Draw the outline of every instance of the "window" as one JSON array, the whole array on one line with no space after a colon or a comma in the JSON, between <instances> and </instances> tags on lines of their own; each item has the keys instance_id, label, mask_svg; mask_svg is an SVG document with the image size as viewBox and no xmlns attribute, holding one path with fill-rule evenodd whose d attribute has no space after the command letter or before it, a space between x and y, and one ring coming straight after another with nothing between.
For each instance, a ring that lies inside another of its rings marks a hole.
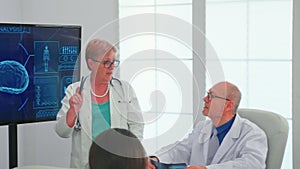
<instances>
[{"instance_id":1,"label":"window","mask_svg":"<svg viewBox=\"0 0 300 169\"><path fill-rule=\"evenodd\" d=\"M254 0L206 0L206 32L207 38L216 51L223 68L225 79L236 84L241 88L243 96L240 107L247 108L255 108L272 111L280 114L287 118L289 122L290 131L282 168L292 168L292 63L291 46L292 38L291 34L292 28L292 0L266 0L262 1ZM207 84L210 84L210 79L207 77Z\"/></svg>"},{"instance_id":2,"label":"window","mask_svg":"<svg viewBox=\"0 0 300 169\"><path fill-rule=\"evenodd\" d=\"M146 149L149 154L153 153L161 147L167 145L183 138L193 128L192 91L192 67L193 63L192 40L192 0L125 0L119 0L120 48L120 54L121 65L120 77L130 82L134 88L141 105L145 122L144 139L143 143ZM170 32L180 30L179 29L188 28L183 32L179 32L178 36ZM179 34L184 33L186 39L182 41ZM179 25L182 22L185 26L176 27L171 24ZM169 22L163 22L165 18ZM146 25L139 25L141 23ZM185 123L180 122L185 121Z\"/></svg>"}]
</instances>

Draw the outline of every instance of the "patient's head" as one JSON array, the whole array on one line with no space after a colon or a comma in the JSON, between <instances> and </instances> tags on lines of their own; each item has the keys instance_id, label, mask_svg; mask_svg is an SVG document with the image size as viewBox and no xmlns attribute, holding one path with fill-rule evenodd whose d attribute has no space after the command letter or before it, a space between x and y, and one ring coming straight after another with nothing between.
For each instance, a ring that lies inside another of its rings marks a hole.
<instances>
[{"instance_id":1,"label":"patient's head","mask_svg":"<svg viewBox=\"0 0 300 169\"><path fill-rule=\"evenodd\" d=\"M129 130L117 128L113 128L105 131L98 136L96 138L93 142L90 149L89 156L89 161L90 169L100 169L98 168L105 169L145 169L147 165L147 156L145 151L141 143L137 137L131 132Z\"/></svg>"}]
</instances>

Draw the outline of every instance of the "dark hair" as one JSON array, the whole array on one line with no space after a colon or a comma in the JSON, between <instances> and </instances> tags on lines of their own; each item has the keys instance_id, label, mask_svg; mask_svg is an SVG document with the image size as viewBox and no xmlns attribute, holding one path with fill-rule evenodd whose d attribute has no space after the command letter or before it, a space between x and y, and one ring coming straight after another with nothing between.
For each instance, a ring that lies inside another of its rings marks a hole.
<instances>
[{"instance_id":1,"label":"dark hair","mask_svg":"<svg viewBox=\"0 0 300 169\"><path fill-rule=\"evenodd\" d=\"M90 169L100 169L98 168L105 169L145 169L147 165L147 158L145 150L139 139L131 132L129 130L118 128L113 128L105 131L96 137L95 141L91 145L89 153L89 163Z\"/></svg>"}]
</instances>

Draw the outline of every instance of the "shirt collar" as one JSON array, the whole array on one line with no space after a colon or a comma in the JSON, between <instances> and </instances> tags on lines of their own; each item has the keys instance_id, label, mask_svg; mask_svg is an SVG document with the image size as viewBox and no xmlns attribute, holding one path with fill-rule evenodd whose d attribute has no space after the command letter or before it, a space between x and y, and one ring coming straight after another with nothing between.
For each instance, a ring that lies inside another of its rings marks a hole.
<instances>
[{"instance_id":1,"label":"shirt collar","mask_svg":"<svg viewBox=\"0 0 300 169\"><path fill-rule=\"evenodd\" d=\"M218 134L224 132L224 131L228 131L231 127L235 119L236 115L233 117L233 118L224 124L216 128L218 133Z\"/></svg>"}]
</instances>

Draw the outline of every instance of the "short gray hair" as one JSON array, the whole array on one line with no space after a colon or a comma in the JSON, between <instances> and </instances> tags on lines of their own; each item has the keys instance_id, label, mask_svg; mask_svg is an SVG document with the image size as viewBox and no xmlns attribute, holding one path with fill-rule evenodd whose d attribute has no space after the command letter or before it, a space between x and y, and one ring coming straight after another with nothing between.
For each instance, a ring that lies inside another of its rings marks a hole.
<instances>
[{"instance_id":1,"label":"short gray hair","mask_svg":"<svg viewBox=\"0 0 300 169\"><path fill-rule=\"evenodd\" d=\"M103 56L108 53L112 52L117 53L117 48L107 41L99 39L94 39L88 42L85 53L85 57L88 68L90 69L88 63L88 59L96 59L96 57Z\"/></svg>"}]
</instances>

